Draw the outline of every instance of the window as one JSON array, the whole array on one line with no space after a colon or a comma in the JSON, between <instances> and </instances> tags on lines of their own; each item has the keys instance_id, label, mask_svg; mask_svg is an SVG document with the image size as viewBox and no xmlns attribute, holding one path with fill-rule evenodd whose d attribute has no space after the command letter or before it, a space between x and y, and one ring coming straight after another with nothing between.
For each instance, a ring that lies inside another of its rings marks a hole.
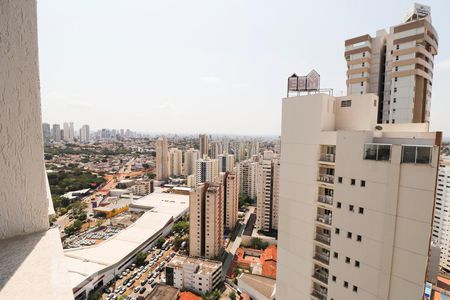
<instances>
[{"instance_id":1,"label":"window","mask_svg":"<svg viewBox=\"0 0 450 300\"><path fill-rule=\"evenodd\" d=\"M369 160L376 160L380 161L385 160L390 160L391 145L387 144L375 144L369 143L364 145L364 159Z\"/></svg>"},{"instance_id":2,"label":"window","mask_svg":"<svg viewBox=\"0 0 450 300\"><path fill-rule=\"evenodd\" d=\"M399 44L396 45L396 50L399 50L400 46L399 48Z\"/></svg>"},{"instance_id":3,"label":"window","mask_svg":"<svg viewBox=\"0 0 450 300\"><path fill-rule=\"evenodd\" d=\"M395 71L398 71L398 66L396 66L395 69ZM395 81L397 81L397 77L395 77Z\"/></svg>"},{"instance_id":4,"label":"window","mask_svg":"<svg viewBox=\"0 0 450 300\"><path fill-rule=\"evenodd\" d=\"M337 202L337 208L341 208L341 202Z\"/></svg>"},{"instance_id":5,"label":"window","mask_svg":"<svg viewBox=\"0 0 450 300\"><path fill-rule=\"evenodd\" d=\"M339 228L335 228L335 234L338 235L339 235L340 231L340 229Z\"/></svg>"},{"instance_id":6,"label":"window","mask_svg":"<svg viewBox=\"0 0 450 300\"><path fill-rule=\"evenodd\" d=\"M393 103L396 103L397 99L395 98L393 98Z\"/></svg>"},{"instance_id":7,"label":"window","mask_svg":"<svg viewBox=\"0 0 450 300\"><path fill-rule=\"evenodd\" d=\"M348 282L346 281L344 281L344 287L347 288L348 288Z\"/></svg>"},{"instance_id":8,"label":"window","mask_svg":"<svg viewBox=\"0 0 450 300\"><path fill-rule=\"evenodd\" d=\"M336 259L338 259L338 253L336 252L334 252L333 257Z\"/></svg>"},{"instance_id":9,"label":"window","mask_svg":"<svg viewBox=\"0 0 450 300\"><path fill-rule=\"evenodd\" d=\"M351 179L351 185L355 185L356 181L355 179Z\"/></svg>"},{"instance_id":10,"label":"window","mask_svg":"<svg viewBox=\"0 0 450 300\"><path fill-rule=\"evenodd\" d=\"M332 281L335 282L336 282L336 278L337 280L336 276L333 275L332 277Z\"/></svg>"},{"instance_id":11,"label":"window","mask_svg":"<svg viewBox=\"0 0 450 300\"><path fill-rule=\"evenodd\" d=\"M359 207L359 214L363 214L364 212L364 208L363 207Z\"/></svg>"},{"instance_id":12,"label":"window","mask_svg":"<svg viewBox=\"0 0 450 300\"><path fill-rule=\"evenodd\" d=\"M365 187L365 182L366 184L365 180L361 180L360 186L363 187Z\"/></svg>"},{"instance_id":13,"label":"window","mask_svg":"<svg viewBox=\"0 0 450 300\"><path fill-rule=\"evenodd\" d=\"M357 241L360 242L362 241L362 236L361 235L357 235Z\"/></svg>"},{"instance_id":14,"label":"window","mask_svg":"<svg viewBox=\"0 0 450 300\"><path fill-rule=\"evenodd\" d=\"M357 266L359 269L360 265L360 262L357 260L356 259L354 264L356 268Z\"/></svg>"},{"instance_id":15,"label":"window","mask_svg":"<svg viewBox=\"0 0 450 300\"><path fill-rule=\"evenodd\" d=\"M363 62L362 65L362 67L365 67L365 62Z\"/></svg>"},{"instance_id":16,"label":"window","mask_svg":"<svg viewBox=\"0 0 450 300\"><path fill-rule=\"evenodd\" d=\"M341 107L351 107L351 100L342 100L341 103Z\"/></svg>"},{"instance_id":17,"label":"window","mask_svg":"<svg viewBox=\"0 0 450 300\"><path fill-rule=\"evenodd\" d=\"M348 265L350 262L350 258L348 257L346 257L345 261Z\"/></svg>"},{"instance_id":18,"label":"window","mask_svg":"<svg viewBox=\"0 0 450 300\"><path fill-rule=\"evenodd\" d=\"M347 233L347 238L351 239L352 237L352 233L350 232Z\"/></svg>"},{"instance_id":19,"label":"window","mask_svg":"<svg viewBox=\"0 0 450 300\"><path fill-rule=\"evenodd\" d=\"M397 82L398 80L397 76L396 78L395 76L394 81Z\"/></svg>"},{"instance_id":20,"label":"window","mask_svg":"<svg viewBox=\"0 0 450 300\"><path fill-rule=\"evenodd\" d=\"M338 177L338 183L342 183L343 178L342 177Z\"/></svg>"},{"instance_id":21,"label":"window","mask_svg":"<svg viewBox=\"0 0 450 300\"><path fill-rule=\"evenodd\" d=\"M353 286L353 292L357 293L356 292L358 291L358 287L357 286Z\"/></svg>"},{"instance_id":22,"label":"window","mask_svg":"<svg viewBox=\"0 0 450 300\"><path fill-rule=\"evenodd\" d=\"M364 82L361 82L361 86L364 86Z\"/></svg>"},{"instance_id":23,"label":"window","mask_svg":"<svg viewBox=\"0 0 450 300\"><path fill-rule=\"evenodd\" d=\"M399 60L399 56L396 56L396 60L398 61Z\"/></svg>"},{"instance_id":24,"label":"window","mask_svg":"<svg viewBox=\"0 0 450 300\"><path fill-rule=\"evenodd\" d=\"M432 158L432 147L428 146L414 146L404 145L402 148L402 163L415 163L428 164L431 162Z\"/></svg>"},{"instance_id":25,"label":"window","mask_svg":"<svg viewBox=\"0 0 450 300\"><path fill-rule=\"evenodd\" d=\"M394 124L395 123L395 119L392 119L392 124Z\"/></svg>"},{"instance_id":26,"label":"window","mask_svg":"<svg viewBox=\"0 0 450 300\"><path fill-rule=\"evenodd\" d=\"M366 53L364 51L362 54L362 57L365 57Z\"/></svg>"},{"instance_id":27,"label":"window","mask_svg":"<svg viewBox=\"0 0 450 300\"><path fill-rule=\"evenodd\" d=\"M354 205L349 205L349 211L353 212L354 210Z\"/></svg>"}]
</instances>

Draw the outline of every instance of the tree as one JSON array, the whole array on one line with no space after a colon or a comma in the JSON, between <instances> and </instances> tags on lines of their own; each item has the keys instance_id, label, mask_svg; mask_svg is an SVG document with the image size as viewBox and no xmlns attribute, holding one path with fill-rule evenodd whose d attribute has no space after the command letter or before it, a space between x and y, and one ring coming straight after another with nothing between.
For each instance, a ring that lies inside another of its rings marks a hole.
<instances>
[{"instance_id":1,"label":"tree","mask_svg":"<svg viewBox=\"0 0 450 300\"><path fill-rule=\"evenodd\" d=\"M264 249L268 247L268 243L263 241L259 238L252 238L250 241L250 247L256 249Z\"/></svg>"},{"instance_id":2,"label":"tree","mask_svg":"<svg viewBox=\"0 0 450 300\"><path fill-rule=\"evenodd\" d=\"M136 256L136 264L139 265L143 265L145 261L146 257L147 259L147 254L143 252L138 252Z\"/></svg>"},{"instance_id":3,"label":"tree","mask_svg":"<svg viewBox=\"0 0 450 300\"><path fill-rule=\"evenodd\" d=\"M236 300L236 293L233 291L229 294L229 298L232 300Z\"/></svg>"},{"instance_id":4,"label":"tree","mask_svg":"<svg viewBox=\"0 0 450 300\"><path fill-rule=\"evenodd\" d=\"M151 179L152 179L156 178L156 174L151 172L146 175Z\"/></svg>"},{"instance_id":5,"label":"tree","mask_svg":"<svg viewBox=\"0 0 450 300\"><path fill-rule=\"evenodd\" d=\"M148 169L150 167L148 163L145 163L142 165L144 169Z\"/></svg>"},{"instance_id":6,"label":"tree","mask_svg":"<svg viewBox=\"0 0 450 300\"><path fill-rule=\"evenodd\" d=\"M84 212L82 213L77 216L77 220L81 221L82 222L86 221L87 217L87 214Z\"/></svg>"},{"instance_id":7,"label":"tree","mask_svg":"<svg viewBox=\"0 0 450 300\"><path fill-rule=\"evenodd\" d=\"M221 294L220 290L216 289L215 290L205 293L202 297L203 300L219 300L221 296Z\"/></svg>"},{"instance_id":8,"label":"tree","mask_svg":"<svg viewBox=\"0 0 450 300\"><path fill-rule=\"evenodd\" d=\"M187 232L189 229L189 223L190 222L181 220L174 224L172 231L176 233Z\"/></svg>"},{"instance_id":9,"label":"tree","mask_svg":"<svg viewBox=\"0 0 450 300\"><path fill-rule=\"evenodd\" d=\"M164 243L165 243L166 239L164 237L160 237L157 241L156 243L156 247L159 248L161 248Z\"/></svg>"}]
</instances>

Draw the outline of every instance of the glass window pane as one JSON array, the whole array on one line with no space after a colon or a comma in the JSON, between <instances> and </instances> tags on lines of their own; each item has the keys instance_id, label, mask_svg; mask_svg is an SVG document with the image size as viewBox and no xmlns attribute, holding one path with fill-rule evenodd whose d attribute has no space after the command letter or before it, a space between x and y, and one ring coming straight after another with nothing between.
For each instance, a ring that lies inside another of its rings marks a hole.
<instances>
[{"instance_id":1,"label":"glass window pane","mask_svg":"<svg viewBox=\"0 0 450 300\"><path fill-rule=\"evenodd\" d=\"M377 145L369 144L365 144L364 155L364 159L372 160L376 160Z\"/></svg>"},{"instance_id":2,"label":"glass window pane","mask_svg":"<svg viewBox=\"0 0 450 300\"><path fill-rule=\"evenodd\" d=\"M415 163L416 147L414 146L403 146L402 161L404 163Z\"/></svg>"},{"instance_id":3,"label":"glass window pane","mask_svg":"<svg viewBox=\"0 0 450 300\"><path fill-rule=\"evenodd\" d=\"M378 155L377 159L380 160L385 161L390 160L391 145L378 145Z\"/></svg>"},{"instance_id":4,"label":"glass window pane","mask_svg":"<svg viewBox=\"0 0 450 300\"><path fill-rule=\"evenodd\" d=\"M429 164L431 161L431 147L417 147L417 158L416 163L418 163Z\"/></svg>"}]
</instances>

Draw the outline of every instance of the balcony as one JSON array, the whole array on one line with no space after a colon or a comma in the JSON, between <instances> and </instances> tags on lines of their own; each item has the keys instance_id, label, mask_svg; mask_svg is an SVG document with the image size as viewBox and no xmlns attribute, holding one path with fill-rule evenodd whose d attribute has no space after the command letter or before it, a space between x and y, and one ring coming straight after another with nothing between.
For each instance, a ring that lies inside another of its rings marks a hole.
<instances>
[{"instance_id":1,"label":"balcony","mask_svg":"<svg viewBox=\"0 0 450 300\"><path fill-rule=\"evenodd\" d=\"M312 276L314 278L325 284L328 284L328 274L317 271L316 270Z\"/></svg>"},{"instance_id":2,"label":"balcony","mask_svg":"<svg viewBox=\"0 0 450 300\"><path fill-rule=\"evenodd\" d=\"M334 175L324 174L319 174L318 179L316 179L320 182L328 184L334 184Z\"/></svg>"},{"instance_id":3,"label":"balcony","mask_svg":"<svg viewBox=\"0 0 450 300\"><path fill-rule=\"evenodd\" d=\"M331 237L328 235L323 234L319 233L316 233L315 240L321 243L325 244L329 246L331 241Z\"/></svg>"},{"instance_id":4,"label":"balcony","mask_svg":"<svg viewBox=\"0 0 450 300\"><path fill-rule=\"evenodd\" d=\"M324 224L332 226L331 225L331 215L327 215L323 214L324 215L318 214L316 220L321 223Z\"/></svg>"},{"instance_id":5,"label":"balcony","mask_svg":"<svg viewBox=\"0 0 450 300\"><path fill-rule=\"evenodd\" d=\"M323 292L317 289L313 289L312 294L311 292L311 296L319 300L326 300L327 298L327 293L325 292Z\"/></svg>"},{"instance_id":6,"label":"balcony","mask_svg":"<svg viewBox=\"0 0 450 300\"><path fill-rule=\"evenodd\" d=\"M320 156L319 161L324 162L330 163L334 163L335 161L335 154L322 153L321 155L320 153Z\"/></svg>"},{"instance_id":7,"label":"balcony","mask_svg":"<svg viewBox=\"0 0 450 300\"><path fill-rule=\"evenodd\" d=\"M333 203L333 197L328 195L319 195L318 198L318 202L330 205L334 204Z\"/></svg>"},{"instance_id":8,"label":"balcony","mask_svg":"<svg viewBox=\"0 0 450 300\"><path fill-rule=\"evenodd\" d=\"M318 261L326 265L330 264L329 263L329 255L327 255L324 253L315 253L313 258Z\"/></svg>"}]
</instances>

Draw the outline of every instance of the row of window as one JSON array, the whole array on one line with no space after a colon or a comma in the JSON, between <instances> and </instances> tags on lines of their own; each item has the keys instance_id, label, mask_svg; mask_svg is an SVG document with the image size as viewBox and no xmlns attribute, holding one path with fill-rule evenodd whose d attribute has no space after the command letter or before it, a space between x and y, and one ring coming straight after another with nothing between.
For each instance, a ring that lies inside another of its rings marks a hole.
<instances>
[{"instance_id":1,"label":"row of window","mask_svg":"<svg viewBox=\"0 0 450 300\"><path fill-rule=\"evenodd\" d=\"M366 185L366 181L364 180L360 180L360 185L361 187L365 187ZM353 177L350 181L350 185L351 185L355 186L356 184L356 179L353 179ZM338 183L343 183L343 177L338 177Z\"/></svg>"},{"instance_id":2,"label":"row of window","mask_svg":"<svg viewBox=\"0 0 450 300\"><path fill-rule=\"evenodd\" d=\"M345 288L349 288L349 283L347 281L343 281L343 285ZM353 292L357 293L358 291L358 287L354 285L353 284L353 289L352 287ZM332 281L335 282L337 282L337 277L333 275L332 277Z\"/></svg>"},{"instance_id":3,"label":"row of window","mask_svg":"<svg viewBox=\"0 0 450 300\"><path fill-rule=\"evenodd\" d=\"M360 235L356 235L356 241L361 242L362 242L362 236ZM352 239L353 235L353 233L351 232L347 232L347 238ZM336 235L340 235L340 228L335 228L335 233Z\"/></svg>"},{"instance_id":4,"label":"row of window","mask_svg":"<svg viewBox=\"0 0 450 300\"><path fill-rule=\"evenodd\" d=\"M354 205L349 204L348 207L349 207L349 211L354 212L355 210L355 209ZM358 209L358 213L360 214L364 214L364 209L363 207L359 207ZM337 208L342 208L342 204L341 202L337 202L336 205Z\"/></svg>"},{"instance_id":5,"label":"row of window","mask_svg":"<svg viewBox=\"0 0 450 300\"><path fill-rule=\"evenodd\" d=\"M360 262L357 260L354 261L354 266L358 268L360 267ZM351 259L350 257L346 257L345 259L345 263L349 264L351 263ZM334 252L333 255L334 258L337 259L339 258L339 256L338 252Z\"/></svg>"}]
</instances>

